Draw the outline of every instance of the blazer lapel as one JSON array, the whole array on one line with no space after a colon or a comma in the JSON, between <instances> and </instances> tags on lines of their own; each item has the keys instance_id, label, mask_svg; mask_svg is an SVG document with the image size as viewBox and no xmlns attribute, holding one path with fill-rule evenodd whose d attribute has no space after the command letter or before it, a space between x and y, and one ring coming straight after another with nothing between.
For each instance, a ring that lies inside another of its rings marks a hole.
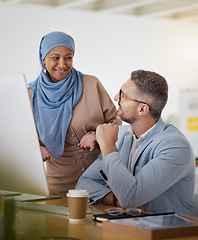
<instances>
[{"instance_id":1,"label":"blazer lapel","mask_svg":"<svg viewBox=\"0 0 198 240\"><path fill-rule=\"evenodd\" d=\"M134 171L134 167L135 167L138 160L141 155L141 154L148 145L155 139L156 135L160 134L159 133L164 131L165 125L164 121L160 118L153 129L152 130L147 137L143 142L139 148L136 155L135 159L132 165L132 172Z\"/></svg>"},{"instance_id":2,"label":"blazer lapel","mask_svg":"<svg viewBox=\"0 0 198 240\"><path fill-rule=\"evenodd\" d=\"M126 134L123 140L121 149L119 148L117 149L120 149L119 154L122 160L126 167L128 167L128 162L131 149L132 145L132 138L133 140L132 134L128 133L127 136Z\"/></svg>"}]
</instances>

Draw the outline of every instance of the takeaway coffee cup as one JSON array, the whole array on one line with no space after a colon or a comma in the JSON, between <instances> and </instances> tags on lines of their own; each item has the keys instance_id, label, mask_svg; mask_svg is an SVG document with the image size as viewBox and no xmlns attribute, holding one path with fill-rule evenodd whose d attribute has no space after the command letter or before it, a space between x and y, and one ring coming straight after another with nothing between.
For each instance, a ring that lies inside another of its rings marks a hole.
<instances>
[{"instance_id":1,"label":"takeaway coffee cup","mask_svg":"<svg viewBox=\"0 0 198 240\"><path fill-rule=\"evenodd\" d=\"M73 190L69 190L67 194L68 201L69 219L71 221L84 221L86 216L86 212L88 199L88 192L85 190L75 189L71 189Z\"/></svg>"}]
</instances>

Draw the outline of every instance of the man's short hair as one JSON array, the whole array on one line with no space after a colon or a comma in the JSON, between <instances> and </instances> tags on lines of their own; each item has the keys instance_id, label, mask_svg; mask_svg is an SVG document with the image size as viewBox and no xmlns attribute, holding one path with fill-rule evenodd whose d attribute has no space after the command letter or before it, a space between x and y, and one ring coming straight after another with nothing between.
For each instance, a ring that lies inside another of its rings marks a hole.
<instances>
[{"instance_id":1,"label":"man's short hair","mask_svg":"<svg viewBox=\"0 0 198 240\"><path fill-rule=\"evenodd\" d=\"M136 85L139 91L138 96L139 100L146 102L150 106L151 112L150 110L150 115L154 118L159 118L161 115L162 110L165 106L167 102L168 96L168 85L166 79L160 75L154 72L142 70L136 70L131 73L131 79Z\"/></svg>"}]
</instances>

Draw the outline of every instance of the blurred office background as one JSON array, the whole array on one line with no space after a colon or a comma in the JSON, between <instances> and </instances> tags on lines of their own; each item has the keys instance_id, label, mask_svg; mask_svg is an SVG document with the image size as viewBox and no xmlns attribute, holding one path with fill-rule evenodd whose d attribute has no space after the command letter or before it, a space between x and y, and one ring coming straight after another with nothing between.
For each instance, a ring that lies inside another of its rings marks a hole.
<instances>
[{"instance_id":1,"label":"blurred office background","mask_svg":"<svg viewBox=\"0 0 198 240\"><path fill-rule=\"evenodd\" d=\"M122 83L126 81L130 76L131 71L138 69L142 69L154 71L162 75L167 79L169 86L169 98L168 103L163 113L163 117L166 122L171 122L180 128L180 122L182 118L186 117L186 107L180 102L185 103L185 99L181 101L181 91L198 91L198 0L31 0L0 0L0 74L24 73L26 77L27 82L33 81L38 75L41 68L39 63L38 50L40 41L42 36L52 31L63 31L69 34L75 39L76 47L76 52L74 58L74 67L84 73L91 74L98 77L113 99L114 96L118 91ZM196 104L194 113L193 117L198 116L198 103ZM198 129L192 132L198 140Z\"/></svg>"},{"instance_id":2,"label":"blurred office background","mask_svg":"<svg viewBox=\"0 0 198 240\"><path fill-rule=\"evenodd\" d=\"M112 98L118 91L122 83L128 79L132 70L139 69L149 70L158 72L166 78L169 84L169 100L163 114L164 119L168 122L172 122L177 125L179 120L180 113L179 96L181 89L198 89L198 1L192 0L31 0L0 0L0 74L6 74L24 72L28 83L38 76L40 69L38 54L39 42L43 35L56 30L65 32L71 35L75 39L76 45L76 51L74 59L74 67L84 73L92 74L98 77L109 93Z\"/></svg>"}]
</instances>

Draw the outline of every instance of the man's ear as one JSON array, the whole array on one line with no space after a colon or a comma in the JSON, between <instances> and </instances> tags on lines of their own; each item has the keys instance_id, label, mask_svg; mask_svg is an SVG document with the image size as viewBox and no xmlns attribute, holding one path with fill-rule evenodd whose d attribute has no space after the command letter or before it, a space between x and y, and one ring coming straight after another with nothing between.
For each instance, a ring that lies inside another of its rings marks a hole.
<instances>
[{"instance_id":1,"label":"man's ear","mask_svg":"<svg viewBox=\"0 0 198 240\"><path fill-rule=\"evenodd\" d=\"M149 111L149 106L147 104L141 103L140 110L140 115L146 115Z\"/></svg>"},{"instance_id":2,"label":"man's ear","mask_svg":"<svg viewBox=\"0 0 198 240\"><path fill-rule=\"evenodd\" d=\"M42 62L42 65L45 65L45 58Z\"/></svg>"}]
</instances>

